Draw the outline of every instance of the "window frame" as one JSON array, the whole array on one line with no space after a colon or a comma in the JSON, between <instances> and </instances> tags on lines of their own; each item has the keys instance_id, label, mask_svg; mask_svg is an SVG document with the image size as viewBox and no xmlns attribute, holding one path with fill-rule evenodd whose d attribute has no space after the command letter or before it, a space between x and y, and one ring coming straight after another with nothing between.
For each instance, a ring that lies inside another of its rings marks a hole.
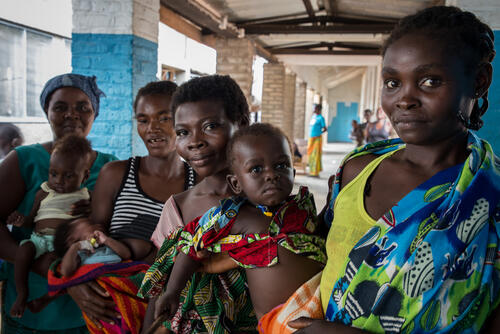
<instances>
[{"instance_id":1,"label":"window frame","mask_svg":"<svg viewBox=\"0 0 500 334\"><path fill-rule=\"evenodd\" d=\"M23 37L22 46L24 53L24 58L25 62L24 66L23 95L23 116L4 116L0 115L0 122L7 122L19 124L19 123L32 124L47 123L47 118L44 116L29 116L28 113L27 88L28 70L27 62L28 56L27 57L28 43L27 45L28 37L27 38L28 32L46 37L62 39L71 43L72 39L58 34L48 32L21 24L13 22L0 18L0 24L11 28L20 29Z\"/></svg>"}]
</instances>

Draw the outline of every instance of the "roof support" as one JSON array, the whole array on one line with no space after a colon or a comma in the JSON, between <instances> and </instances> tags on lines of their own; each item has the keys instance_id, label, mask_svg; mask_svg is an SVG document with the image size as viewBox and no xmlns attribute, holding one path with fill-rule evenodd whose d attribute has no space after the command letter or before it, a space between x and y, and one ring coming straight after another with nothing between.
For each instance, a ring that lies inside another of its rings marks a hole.
<instances>
[{"instance_id":1,"label":"roof support","mask_svg":"<svg viewBox=\"0 0 500 334\"><path fill-rule=\"evenodd\" d=\"M293 33L302 34L331 33L350 33L354 34L379 33L389 33L393 28L395 24L379 23L377 24L340 24L312 26L308 25L286 24L257 24L244 27L246 34L259 34L263 35L270 34L295 34Z\"/></svg>"},{"instance_id":2,"label":"roof support","mask_svg":"<svg viewBox=\"0 0 500 334\"><path fill-rule=\"evenodd\" d=\"M183 0L160 0L162 6L164 6L179 14L188 20L201 27L203 32L207 30L218 35L226 37L237 37L238 33L237 29L233 24L229 24L223 29L220 28L221 20L208 11L199 6L195 2Z\"/></svg>"},{"instance_id":3,"label":"roof support","mask_svg":"<svg viewBox=\"0 0 500 334\"><path fill-rule=\"evenodd\" d=\"M315 15L314 10L310 1L311 0L303 0L304 5L308 14L311 19L314 19L315 17Z\"/></svg>"}]
</instances>

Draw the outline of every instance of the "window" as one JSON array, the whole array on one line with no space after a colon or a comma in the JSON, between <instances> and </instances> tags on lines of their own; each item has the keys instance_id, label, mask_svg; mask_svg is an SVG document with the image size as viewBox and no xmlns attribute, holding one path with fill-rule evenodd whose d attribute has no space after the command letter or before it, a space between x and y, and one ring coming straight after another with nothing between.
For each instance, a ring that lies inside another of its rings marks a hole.
<instances>
[{"instance_id":1,"label":"window","mask_svg":"<svg viewBox=\"0 0 500 334\"><path fill-rule=\"evenodd\" d=\"M71 71L71 43L69 39L48 34L0 21L0 48L2 52L0 59L0 107L0 121L12 121L35 120L39 118L46 118L39 104L39 96L45 82L53 76Z\"/></svg>"}]
</instances>

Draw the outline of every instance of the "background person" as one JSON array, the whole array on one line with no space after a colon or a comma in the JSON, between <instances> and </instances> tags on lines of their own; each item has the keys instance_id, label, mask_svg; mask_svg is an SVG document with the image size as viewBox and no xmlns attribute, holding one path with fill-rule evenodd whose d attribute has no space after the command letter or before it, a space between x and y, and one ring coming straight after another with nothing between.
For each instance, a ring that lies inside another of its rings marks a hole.
<instances>
[{"instance_id":1,"label":"background person","mask_svg":"<svg viewBox=\"0 0 500 334\"><path fill-rule=\"evenodd\" d=\"M319 173L322 169L322 133L327 131L325 120L321 114L322 108L322 104L316 104L314 108L314 112L311 118L310 123L310 128L307 152L308 156L309 174L310 176L319 177Z\"/></svg>"},{"instance_id":2,"label":"background person","mask_svg":"<svg viewBox=\"0 0 500 334\"><path fill-rule=\"evenodd\" d=\"M391 126L390 122L387 118L382 107L378 107L376 114L376 121L368 123L365 128L365 140L366 144L388 139L391 131Z\"/></svg>"},{"instance_id":3,"label":"background person","mask_svg":"<svg viewBox=\"0 0 500 334\"><path fill-rule=\"evenodd\" d=\"M48 179L49 162L55 141L70 133L86 138L99 111L99 102L103 92L97 87L96 78L75 74L62 74L51 79L45 84L40 97L40 102L49 122L54 139L45 143L18 147L8 154L0 167L0 184L9 191L0 192L0 218L3 222L0 226L0 238L1 242L0 257L8 262L3 264L2 278L6 279L2 309L2 331L6 333L27 333L47 331L53 333L87 333L81 311L68 295L59 297L39 313L34 314L27 310L21 319L12 319L5 311L10 309L16 297L13 264L19 245L19 241L28 238L33 229L13 227L11 234L5 224L6 218L15 210L28 215L40 185ZM55 257L50 253L41 257L33 264L33 270L43 277L30 273L29 282L30 293L28 300L37 298L47 293L47 281L45 277L50 264ZM90 159L90 175L83 185L92 191L101 167L106 163L116 159L113 155L92 151ZM88 212L89 207L88 202L73 209L73 214L84 211Z\"/></svg>"},{"instance_id":4,"label":"background person","mask_svg":"<svg viewBox=\"0 0 500 334\"><path fill-rule=\"evenodd\" d=\"M22 145L24 141L21 131L16 125L9 123L0 123L0 163L4 159L7 154L16 147Z\"/></svg>"}]
</instances>

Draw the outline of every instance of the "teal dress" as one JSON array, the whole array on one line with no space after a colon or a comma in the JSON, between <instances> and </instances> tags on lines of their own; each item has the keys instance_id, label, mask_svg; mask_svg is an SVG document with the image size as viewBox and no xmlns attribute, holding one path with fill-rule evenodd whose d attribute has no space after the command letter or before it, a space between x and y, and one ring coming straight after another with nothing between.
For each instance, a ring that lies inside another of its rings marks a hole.
<instances>
[{"instance_id":1,"label":"teal dress","mask_svg":"<svg viewBox=\"0 0 500 334\"><path fill-rule=\"evenodd\" d=\"M7 314L16 298L16 293L14 277L14 264L4 262L2 268L0 279L5 280L3 312L3 322L4 332L10 332L4 326L13 327L17 324L37 330L50 331L67 330L85 326L82 316L81 311L69 295L63 295L52 302L40 312L35 314L26 309L22 319L12 318ZM17 209L21 214L28 215L32 207L35 196L42 183L48 179L48 174L50 155L41 144L16 147L20 171L26 187L25 197ZM98 152L97 157L91 168L89 178L82 184L90 190L93 190L99 171L106 163L117 159L114 155ZM47 293L47 280L34 273L30 273L29 280L29 294L28 301L39 297ZM32 229L13 227L12 236L19 241L30 237Z\"/></svg>"}]
</instances>

